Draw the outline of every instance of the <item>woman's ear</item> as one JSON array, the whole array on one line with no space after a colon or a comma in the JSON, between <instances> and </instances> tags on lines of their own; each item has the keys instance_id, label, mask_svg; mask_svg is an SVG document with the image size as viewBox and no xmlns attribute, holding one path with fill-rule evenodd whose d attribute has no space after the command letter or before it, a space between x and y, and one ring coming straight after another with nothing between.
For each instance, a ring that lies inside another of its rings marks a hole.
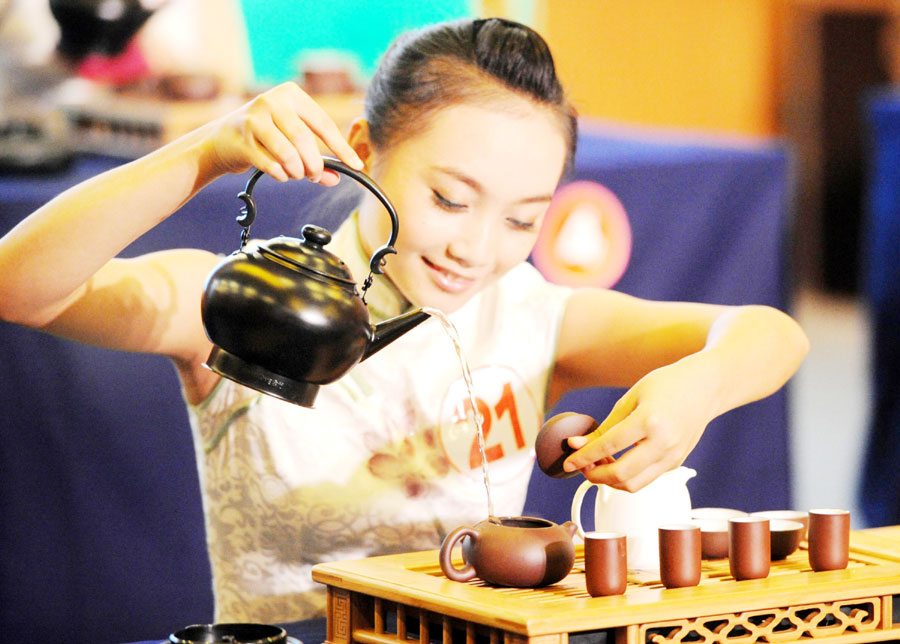
<instances>
[{"instance_id":1,"label":"woman's ear","mask_svg":"<svg viewBox=\"0 0 900 644\"><path fill-rule=\"evenodd\" d=\"M370 170L374 162L374 148L370 140L368 122L364 118L358 117L352 122L348 138L348 142L365 165L365 169Z\"/></svg>"}]
</instances>

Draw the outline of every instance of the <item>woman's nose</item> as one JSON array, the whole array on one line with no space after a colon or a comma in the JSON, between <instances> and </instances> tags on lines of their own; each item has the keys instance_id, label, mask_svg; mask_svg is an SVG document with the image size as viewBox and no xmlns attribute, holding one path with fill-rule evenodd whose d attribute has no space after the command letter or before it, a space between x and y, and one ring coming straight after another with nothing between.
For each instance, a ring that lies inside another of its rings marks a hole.
<instances>
[{"instance_id":1,"label":"woman's nose","mask_svg":"<svg viewBox=\"0 0 900 644\"><path fill-rule=\"evenodd\" d=\"M492 260L496 245L497 237L491 223L480 222L462 228L458 236L447 245L446 253L448 257L465 267L481 266L489 264Z\"/></svg>"}]
</instances>

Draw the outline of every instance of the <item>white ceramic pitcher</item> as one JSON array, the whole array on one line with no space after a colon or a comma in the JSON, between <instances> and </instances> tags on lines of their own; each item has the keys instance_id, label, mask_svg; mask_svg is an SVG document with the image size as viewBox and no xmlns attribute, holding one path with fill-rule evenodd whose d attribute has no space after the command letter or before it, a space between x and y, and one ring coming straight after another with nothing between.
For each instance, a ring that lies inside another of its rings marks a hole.
<instances>
[{"instance_id":1,"label":"white ceramic pitcher","mask_svg":"<svg viewBox=\"0 0 900 644\"><path fill-rule=\"evenodd\" d=\"M640 490L633 493L585 481L578 488L573 498L571 509L572 520L577 526L578 535L583 539L584 533L581 518L581 509L585 493L592 487L598 487L594 515L595 530L623 532L626 536L627 565L629 569L642 570L659 570L658 526L669 523L689 523L691 518L691 502L686 482L697 474L695 470L682 466L664 473Z\"/></svg>"}]
</instances>

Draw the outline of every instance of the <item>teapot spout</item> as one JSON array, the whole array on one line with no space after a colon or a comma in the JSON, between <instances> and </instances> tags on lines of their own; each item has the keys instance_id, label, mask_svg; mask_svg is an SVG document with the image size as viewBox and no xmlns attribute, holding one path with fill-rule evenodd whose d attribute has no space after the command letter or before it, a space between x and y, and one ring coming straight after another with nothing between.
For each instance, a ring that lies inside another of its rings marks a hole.
<instances>
[{"instance_id":1,"label":"teapot spout","mask_svg":"<svg viewBox=\"0 0 900 644\"><path fill-rule=\"evenodd\" d=\"M416 309L376 324L373 328L373 336L367 345L361 360L366 359L430 317L430 315L421 309Z\"/></svg>"}]
</instances>

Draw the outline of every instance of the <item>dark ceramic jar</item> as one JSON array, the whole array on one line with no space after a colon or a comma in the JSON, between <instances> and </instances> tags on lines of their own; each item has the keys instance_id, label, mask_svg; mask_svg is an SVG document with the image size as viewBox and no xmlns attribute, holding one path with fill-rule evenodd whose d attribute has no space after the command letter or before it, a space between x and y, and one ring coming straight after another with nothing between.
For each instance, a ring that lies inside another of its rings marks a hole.
<instances>
[{"instance_id":1,"label":"dark ceramic jar","mask_svg":"<svg viewBox=\"0 0 900 644\"><path fill-rule=\"evenodd\" d=\"M344 262L324 248L331 238L329 231L307 224L300 239L281 237L262 242L251 242L240 252L223 259L207 279L201 310L207 334L216 346L252 364L265 366L269 371L315 384L326 384L338 378L360 361L373 334L367 308L356 292L356 284Z\"/></svg>"},{"instance_id":2,"label":"dark ceramic jar","mask_svg":"<svg viewBox=\"0 0 900 644\"><path fill-rule=\"evenodd\" d=\"M301 240L283 236L262 242L250 241L249 231L258 211L251 193L262 172L258 170L249 179L245 191L237 196L246 204L237 220L243 228L240 249L221 261L207 278L201 304L201 316L206 333L214 346L205 365L216 373L263 392L305 406L312 407L319 387L339 378L360 361L364 360L430 316L419 308L373 325L363 298L375 275L383 273L384 256L397 252L394 247L399 227L396 211L374 182L367 176L330 157L323 157L325 167L348 175L364 185L382 202L391 218L392 228L388 243L375 251L369 262L370 274L364 281L360 294L345 262L324 248L331 240L330 232L314 225L304 226Z\"/></svg>"}]
</instances>

